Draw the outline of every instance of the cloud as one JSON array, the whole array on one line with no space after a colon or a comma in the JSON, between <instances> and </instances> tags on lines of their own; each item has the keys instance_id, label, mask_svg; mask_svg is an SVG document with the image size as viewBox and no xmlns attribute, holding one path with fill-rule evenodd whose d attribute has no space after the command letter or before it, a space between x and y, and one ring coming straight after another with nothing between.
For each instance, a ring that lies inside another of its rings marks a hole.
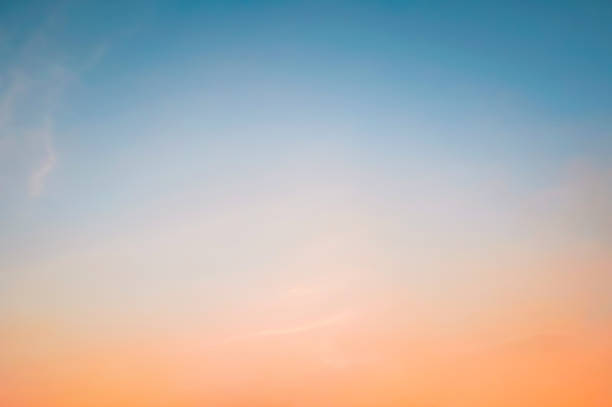
<instances>
[{"instance_id":1,"label":"cloud","mask_svg":"<svg viewBox=\"0 0 612 407\"><path fill-rule=\"evenodd\" d=\"M534 214L540 223L544 223L553 235L562 236L572 241L588 239L609 244L612 240L612 214L610 210L612 206L612 168L608 163L583 158L570 161L561 170L556 180L536 196L534 202L531 206L535 208Z\"/></svg>"},{"instance_id":2,"label":"cloud","mask_svg":"<svg viewBox=\"0 0 612 407\"><path fill-rule=\"evenodd\" d=\"M334 313L323 318L311 321L298 325L286 327L269 329L265 329L243 335L230 338L230 341L237 340L241 340L255 338L279 336L291 335L303 333L327 327L334 326L347 321L353 317L353 313L349 311L341 311L343 312Z\"/></svg>"},{"instance_id":3,"label":"cloud","mask_svg":"<svg viewBox=\"0 0 612 407\"><path fill-rule=\"evenodd\" d=\"M1 177L14 179L13 184L18 185L27 180L28 196L37 197L43 192L45 180L56 166L57 156L53 141L53 112L58 102L57 96L61 93L65 85L65 81L55 73L50 75L57 68L51 65L49 70L36 71L26 70L21 65L17 60L11 74L5 73L4 77L9 79L0 86L0 153L4 160Z\"/></svg>"},{"instance_id":4,"label":"cloud","mask_svg":"<svg viewBox=\"0 0 612 407\"><path fill-rule=\"evenodd\" d=\"M44 192L46 181L56 167L58 160L58 153L54 146L54 124L55 112L62 103L62 96L70 84L75 82L82 73L94 67L108 51L109 43L105 41L91 50L90 55L81 55L81 62L72 67L62 64L62 49L56 41L55 31L61 28L59 21L59 8L50 13L40 26L30 32L21 43L15 44L13 56L0 72L0 156L2 160L0 168L0 179L3 192L23 193L27 189L27 197L37 198Z\"/></svg>"},{"instance_id":5,"label":"cloud","mask_svg":"<svg viewBox=\"0 0 612 407\"><path fill-rule=\"evenodd\" d=\"M103 42L96 46L93 50L91 54L85 63L84 68L83 66L83 71L86 71L95 68L104 58L108 52L110 48L109 42Z\"/></svg>"},{"instance_id":6,"label":"cloud","mask_svg":"<svg viewBox=\"0 0 612 407\"><path fill-rule=\"evenodd\" d=\"M6 90L0 97L0 135L4 133L12 118L16 102L21 94L25 92L27 88L25 81L25 77L21 74L17 72L13 77L9 84L6 86Z\"/></svg>"},{"instance_id":7,"label":"cloud","mask_svg":"<svg viewBox=\"0 0 612 407\"><path fill-rule=\"evenodd\" d=\"M38 166L35 169L30 176L29 183L29 192L30 196L35 197L39 196L42 192L44 188L44 184L46 179L53 169L55 168L57 160L56 153L53 146L51 125L49 120L47 120L45 126L41 132L41 137L43 141L44 145L45 156Z\"/></svg>"}]
</instances>

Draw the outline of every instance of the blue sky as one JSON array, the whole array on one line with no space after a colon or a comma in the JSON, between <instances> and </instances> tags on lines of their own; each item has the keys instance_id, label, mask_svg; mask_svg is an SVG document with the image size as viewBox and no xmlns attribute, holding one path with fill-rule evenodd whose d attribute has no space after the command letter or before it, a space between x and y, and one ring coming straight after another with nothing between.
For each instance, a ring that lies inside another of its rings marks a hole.
<instances>
[{"instance_id":1,"label":"blue sky","mask_svg":"<svg viewBox=\"0 0 612 407\"><path fill-rule=\"evenodd\" d=\"M518 405L608 406L611 399L612 322L612 40L612 3L601 1L514 2L352 1L23 1L0 1L0 405L130 407L216 405L368 406L427 405L507 406L509 393Z\"/></svg>"},{"instance_id":2,"label":"blue sky","mask_svg":"<svg viewBox=\"0 0 612 407\"><path fill-rule=\"evenodd\" d=\"M362 171L375 179L391 179L389 188L406 177L406 166L414 166L425 175L440 168L470 184L502 175L515 181L518 196L559 182L565 170L578 162L607 173L612 149L610 132L612 44L611 7L603 2L571 2L524 5L515 4L404 2L146 2L66 2L7 2L1 7L2 175L2 252L33 251L58 244L55 236L89 236L106 227L120 234L120 219L146 219L164 208L204 205L218 197L214 185L237 185L249 185L271 173L319 171L360 183L346 168Z\"/></svg>"}]
</instances>

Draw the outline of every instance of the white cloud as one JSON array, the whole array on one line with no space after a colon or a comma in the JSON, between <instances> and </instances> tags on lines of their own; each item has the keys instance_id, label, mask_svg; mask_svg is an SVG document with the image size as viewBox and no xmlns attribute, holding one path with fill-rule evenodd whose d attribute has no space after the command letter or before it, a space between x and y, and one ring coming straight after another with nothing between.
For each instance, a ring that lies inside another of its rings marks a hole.
<instances>
[{"instance_id":1,"label":"white cloud","mask_svg":"<svg viewBox=\"0 0 612 407\"><path fill-rule=\"evenodd\" d=\"M253 338L290 335L302 333L337 325L347 321L354 315L348 311L343 311L329 315L323 318L292 326L279 328L265 329L232 338L229 340L241 340Z\"/></svg>"},{"instance_id":2,"label":"white cloud","mask_svg":"<svg viewBox=\"0 0 612 407\"><path fill-rule=\"evenodd\" d=\"M0 73L0 157L3 161L0 170L2 192L23 193L27 188L27 196L34 199L44 193L46 181L55 168L58 161L58 153L54 146L54 134L53 129L55 112L62 101L62 97L68 85L76 80L79 73L90 69L102 60L109 47L107 41L93 48L90 55L84 57L78 72L60 63L61 49L55 47L53 31L57 26L57 11L51 13L41 26L34 30L18 48Z\"/></svg>"},{"instance_id":3,"label":"white cloud","mask_svg":"<svg viewBox=\"0 0 612 407\"><path fill-rule=\"evenodd\" d=\"M55 168L57 160L56 153L53 146L51 123L48 119L40 134L44 144L44 150L45 154L43 159L30 175L29 184L29 192L30 196L35 197L40 195L44 188L44 184L46 179L53 169Z\"/></svg>"},{"instance_id":4,"label":"white cloud","mask_svg":"<svg viewBox=\"0 0 612 407\"><path fill-rule=\"evenodd\" d=\"M6 90L0 95L0 135L4 135L13 115L18 97L25 92L27 88L23 74L17 73L12 78L8 85L5 86Z\"/></svg>"},{"instance_id":5,"label":"white cloud","mask_svg":"<svg viewBox=\"0 0 612 407\"><path fill-rule=\"evenodd\" d=\"M45 180L55 167L57 160L57 154L54 148L52 126L54 110L58 99L53 96L62 90L65 85L63 81L57 81L57 75L48 75L47 70L37 71L29 71L21 67L21 61L16 61L11 75L5 74L4 78L11 78L0 86L0 152L5 160L2 177L6 179L11 178L15 181L12 185L18 185L27 180L28 193L30 197L37 197L43 192Z\"/></svg>"}]
</instances>

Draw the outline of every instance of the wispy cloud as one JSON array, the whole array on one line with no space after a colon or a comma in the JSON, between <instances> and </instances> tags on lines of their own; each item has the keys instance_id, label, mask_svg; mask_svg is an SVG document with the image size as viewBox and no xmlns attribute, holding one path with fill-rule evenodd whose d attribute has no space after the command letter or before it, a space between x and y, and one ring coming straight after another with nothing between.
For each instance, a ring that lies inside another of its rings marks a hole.
<instances>
[{"instance_id":1,"label":"wispy cloud","mask_svg":"<svg viewBox=\"0 0 612 407\"><path fill-rule=\"evenodd\" d=\"M26 85L24 76L17 72L11 79L7 86L5 85L6 90L0 95L0 135L6 134L6 129L12 118L16 102L20 94L24 93L27 87Z\"/></svg>"},{"instance_id":2,"label":"wispy cloud","mask_svg":"<svg viewBox=\"0 0 612 407\"><path fill-rule=\"evenodd\" d=\"M230 338L229 341L242 340L254 338L281 336L298 334L333 326L343 323L351 319L355 315L351 312L346 310L345 311L337 312L319 319L310 321L297 325L277 328L265 329Z\"/></svg>"},{"instance_id":3,"label":"wispy cloud","mask_svg":"<svg viewBox=\"0 0 612 407\"><path fill-rule=\"evenodd\" d=\"M21 66L19 60L10 75L4 74L5 78L10 78L0 88L0 143L2 156L11 158L4 166L3 171L7 171L6 177L27 179L28 195L33 198L39 196L43 192L45 180L55 167L57 160L57 154L54 147L53 134L53 112L58 102L57 95L61 94L66 83L56 75L48 75L46 71L39 71L31 72Z\"/></svg>"},{"instance_id":4,"label":"wispy cloud","mask_svg":"<svg viewBox=\"0 0 612 407\"><path fill-rule=\"evenodd\" d=\"M16 51L11 59L0 72L0 152L3 158L7 158L0 169L0 178L5 180L4 184L13 186L15 191L22 193L27 189L28 198L37 198L43 194L48 178L57 166L59 155L55 147L55 112L62 102L63 96L69 85L77 80L80 75L94 67L103 59L109 48L109 42L105 41L92 48L88 55L81 55L81 62L71 67L64 64L61 57L62 49L55 39L54 33L60 26L60 7L50 13L44 22L30 33L23 42L15 47Z\"/></svg>"},{"instance_id":5,"label":"wispy cloud","mask_svg":"<svg viewBox=\"0 0 612 407\"><path fill-rule=\"evenodd\" d=\"M44 144L44 150L45 154L44 157L40 163L35 169L30 176L29 183L29 192L30 196L35 197L40 195L44 188L44 184L47 177L55 167L57 160L56 153L53 146L52 131L50 120L47 120L44 127L40 133L42 139Z\"/></svg>"},{"instance_id":6,"label":"wispy cloud","mask_svg":"<svg viewBox=\"0 0 612 407\"><path fill-rule=\"evenodd\" d=\"M89 57L84 64L83 71L86 71L92 69L98 65L104 58L108 52L110 48L110 43L106 41L101 43L94 48Z\"/></svg>"}]
</instances>

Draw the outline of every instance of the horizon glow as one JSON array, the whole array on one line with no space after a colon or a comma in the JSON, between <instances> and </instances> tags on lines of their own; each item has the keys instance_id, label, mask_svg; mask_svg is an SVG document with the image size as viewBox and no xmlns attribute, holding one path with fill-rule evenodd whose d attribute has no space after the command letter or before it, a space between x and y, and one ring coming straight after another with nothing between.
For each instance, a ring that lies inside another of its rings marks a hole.
<instances>
[{"instance_id":1,"label":"horizon glow","mask_svg":"<svg viewBox=\"0 0 612 407\"><path fill-rule=\"evenodd\" d=\"M0 406L4 407L397 406L524 406L609 407L612 403L612 17L612 7L604 2L519 5L378 1L365 2L177 1L144 2L9 1L0 5Z\"/></svg>"}]
</instances>

